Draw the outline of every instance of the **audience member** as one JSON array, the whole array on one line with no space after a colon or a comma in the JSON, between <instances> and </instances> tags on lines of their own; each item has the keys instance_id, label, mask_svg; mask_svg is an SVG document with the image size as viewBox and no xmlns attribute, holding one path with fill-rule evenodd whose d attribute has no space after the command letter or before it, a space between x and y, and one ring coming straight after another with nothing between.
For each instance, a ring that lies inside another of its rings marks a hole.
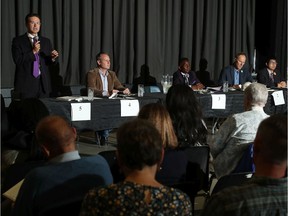
<instances>
[{"instance_id":1,"label":"audience member","mask_svg":"<svg viewBox=\"0 0 288 216\"><path fill-rule=\"evenodd\" d=\"M210 75L210 74L207 70L208 61L204 58L201 58L199 62L199 69L200 70L196 71L196 75L197 77L204 86L214 86L215 84L213 80L211 80Z\"/></svg>"},{"instance_id":2,"label":"audience member","mask_svg":"<svg viewBox=\"0 0 288 216\"><path fill-rule=\"evenodd\" d=\"M111 184L113 180L109 167L105 159L99 155L84 158L80 158L78 151L76 149L76 129L71 127L67 121L61 117L57 116L48 116L41 120L36 127L36 139L38 144L42 147L44 152L49 160L46 166L36 168L27 175L21 187L15 203L13 215L39 215L53 207L62 203L66 203L73 202L77 200L81 201L88 190L94 186Z\"/></svg>"},{"instance_id":3,"label":"audience member","mask_svg":"<svg viewBox=\"0 0 288 216\"><path fill-rule=\"evenodd\" d=\"M92 89L93 89L94 93L94 96L103 96L107 97L112 95L112 93L117 93L122 90L124 94L130 94L130 90L129 89L124 87L118 79L115 72L111 71L110 68L110 58L108 54L103 52L100 52L96 57L98 67L91 70L87 73L87 88ZM100 145L104 145L107 143L110 130L105 130L99 131L95 134L98 135L100 139ZM98 141L98 137L97 140L95 141Z\"/></svg>"},{"instance_id":4,"label":"audience member","mask_svg":"<svg viewBox=\"0 0 288 216\"><path fill-rule=\"evenodd\" d=\"M160 134L162 139L162 145L165 151L163 161L159 170L156 175L156 180L165 185L170 185L174 184L183 180L184 182L186 171L186 167L188 162L187 157L183 149L178 148L177 138L175 134L173 126L172 121L168 112L165 107L161 104L157 103L152 103L146 105L142 107L138 115L138 118L147 120L151 122L156 128Z\"/></svg>"},{"instance_id":5,"label":"audience member","mask_svg":"<svg viewBox=\"0 0 288 216\"><path fill-rule=\"evenodd\" d=\"M103 187L94 188L88 192L82 204L81 216L88 215L192 215L191 204L188 196L179 190L161 185L158 181L155 180L155 175L163 157L163 147L161 137L158 131L148 120L137 119L124 124L117 130L117 152L119 164L126 177L124 181L119 183Z\"/></svg>"},{"instance_id":6,"label":"audience member","mask_svg":"<svg viewBox=\"0 0 288 216\"><path fill-rule=\"evenodd\" d=\"M268 117L268 116L263 109L267 101L268 96L268 92L266 86L262 84L258 83L253 83L245 89L244 96L244 105L245 111L241 113L235 114L227 118L220 127L217 133L213 137L210 146L211 153L213 157L213 162L215 173L217 178L231 173L235 169L243 154L243 153L248 146L248 144L252 143L255 138L256 133L259 125L262 120Z\"/></svg>"},{"instance_id":7,"label":"audience member","mask_svg":"<svg viewBox=\"0 0 288 216\"><path fill-rule=\"evenodd\" d=\"M167 94L166 99L166 106L172 120L174 128L178 141L180 147L196 146L201 145L206 145L207 133L207 128L203 120L202 111L199 103L192 89L185 85L175 85L170 87Z\"/></svg>"},{"instance_id":8,"label":"audience member","mask_svg":"<svg viewBox=\"0 0 288 216\"><path fill-rule=\"evenodd\" d=\"M50 76L48 66L54 62L58 56L58 52L52 49L51 43L49 39L38 34L40 30L41 24L40 15L33 13L26 15L25 19L27 31L28 32L20 36L14 38L12 44L12 56L16 67L14 85L14 93L13 97L20 98L18 99L30 98L49 97L51 90Z\"/></svg>"},{"instance_id":9,"label":"audience member","mask_svg":"<svg viewBox=\"0 0 288 216\"><path fill-rule=\"evenodd\" d=\"M224 81L228 81L228 85L233 87L237 89L242 88L238 85L242 85L246 82L252 82L253 80L251 74L247 68L244 68L244 67L246 60L246 54L242 52L241 52L237 54L236 55L233 64L225 67L226 68L223 68L219 77L218 84L218 85L222 85Z\"/></svg>"},{"instance_id":10,"label":"audience member","mask_svg":"<svg viewBox=\"0 0 288 216\"><path fill-rule=\"evenodd\" d=\"M188 58L182 58L181 60L180 58L178 69L177 71L173 73L173 85L181 84L182 85L186 85L190 87L194 90L199 90L204 88L204 86L198 79L194 71L191 71L190 63Z\"/></svg>"},{"instance_id":11,"label":"audience member","mask_svg":"<svg viewBox=\"0 0 288 216\"><path fill-rule=\"evenodd\" d=\"M202 213L203 216L212 216L245 215L249 216L256 215L283 215L287 215L287 143L287 116L282 114L276 114L262 121L258 129L256 137L254 141L254 162L256 167L256 171L251 180L247 181L243 185L224 189L211 197Z\"/></svg>"},{"instance_id":12,"label":"audience member","mask_svg":"<svg viewBox=\"0 0 288 216\"><path fill-rule=\"evenodd\" d=\"M155 77L151 76L150 73L148 65L144 64L141 67L141 69L140 76L134 79L133 82L133 86L131 91L135 93L138 91L138 84L144 84L144 86L157 86L157 82Z\"/></svg>"},{"instance_id":13,"label":"audience member","mask_svg":"<svg viewBox=\"0 0 288 216\"><path fill-rule=\"evenodd\" d=\"M273 87L284 88L286 87L286 83L280 76L280 72L276 69L277 65L277 61L275 57L269 57L265 63L266 67L261 70L257 73L257 78L258 82L263 84L267 86L268 87Z\"/></svg>"}]
</instances>

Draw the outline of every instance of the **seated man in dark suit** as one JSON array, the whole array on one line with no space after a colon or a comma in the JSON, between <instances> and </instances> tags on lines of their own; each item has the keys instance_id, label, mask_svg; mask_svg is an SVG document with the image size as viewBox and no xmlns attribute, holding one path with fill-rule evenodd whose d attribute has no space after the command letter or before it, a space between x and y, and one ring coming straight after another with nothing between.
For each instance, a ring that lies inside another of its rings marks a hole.
<instances>
[{"instance_id":1,"label":"seated man in dark suit","mask_svg":"<svg viewBox=\"0 0 288 216\"><path fill-rule=\"evenodd\" d=\"M267 86L268 87L273 87L284 88L286 87L286 83L280 76L280 72L276 70L277 64L277 62L275 57L269 57L265 63L266 67L257 72L257 81Z\"/></svg>"},{"instance_id":2,"label":"seated man in dark suit","mask_svg":"<svg viewBox=\"0 0 288 216\"><path fill-rule=\"evenodd\" d=\"M252 82L253 80L251 74L248 69L244 68L243 66L245 65L246 59L247 58L245 53L241 52L241 53L236 54L233 64L225 67L225 68L222 69L218 82L218 85L222 85L224 81L228 81L228 85L231 86L233 86L235 88L240 88L239 84L240 85L242 85L246 82Z\"/></svg>"},{"instance_id":3,"label":"seated man in dark suit","mask_svg":"<svg viewBox=\"0 0 288 216\"><path fill-rule=\"evenodd\" d=\"M36 131L36 139L38 143L43 149L49 160L47 165L42 167L36 168L27 175L21 187L15 203L12 215L40 215L52 208L59 205L77 201L81 202L86 192L92 187L102 185L111 184L113 180L109 167L105 159L99 155L82 158L81 159L77 150L75 141L77 136L75 128L71 127L68 122L61 117L57 116L48 116L41 120L37 126Z\"/></svg>"},{"instance_id":4,"label":"seated man in dark suit","mask_svg":"<svg viewBox=\"0 0 288 216\"><path fill-rule=\"evenodd\" d=\"M196 75L194 71L191 71L191 67L188 58L181 58L179 62L179 66L177 71L173 73L173 85L177 85L179 84L183 85L187 85L193 89L194 90L199 90L204 88L205 87L199 80Z\"/></svg>"}]
</instances>

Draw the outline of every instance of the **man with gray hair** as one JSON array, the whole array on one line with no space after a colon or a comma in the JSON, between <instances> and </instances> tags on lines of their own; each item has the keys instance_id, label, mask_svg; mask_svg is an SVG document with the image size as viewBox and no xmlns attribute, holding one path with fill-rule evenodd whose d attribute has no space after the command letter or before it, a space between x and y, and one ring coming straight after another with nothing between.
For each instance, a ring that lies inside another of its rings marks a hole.
<instances>
[{"instance_id":1,"label":"man with gray hair","mask_svg":"<svg viewBox=\"0 0 288 216\"><path fill-rule=\"evenodd\" d=\"M235 114L231 116L226 119L212 139L210 144L209 144L213 158L213 164L216 177L219 178L223 176L231 173L236 168L238 164L249 144L253 142L255 138L258 127L261 121L270 116L265 113L263 109L267 101L268 96L268 92L266 86L262 84L258 83L253 83L245 89L244 96L244 107L245 111L241 113Z\"/></svg>"}]
</instances>

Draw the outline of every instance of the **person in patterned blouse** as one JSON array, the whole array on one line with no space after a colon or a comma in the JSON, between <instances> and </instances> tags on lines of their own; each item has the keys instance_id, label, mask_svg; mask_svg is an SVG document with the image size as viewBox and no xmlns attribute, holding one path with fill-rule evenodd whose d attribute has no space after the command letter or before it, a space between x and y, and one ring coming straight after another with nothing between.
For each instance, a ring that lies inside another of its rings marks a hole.
<instances>
[{"instance_id":1,"label":"person in patterned blouse","mask_svg":"<svg viewBox=\"0 0 288 216\"><path fill-rule=\"evenodd\" d=\"M124 181L116 184L91 189L86 195L83 201L80 216L97 215L185 215L192 215L192 208L190 200L188 196L180 190L164 186L155 180L155 175L162 161L164 152L162 144L162 140L160 135L156 128L151 123L146 120L140 119L135 120L125 123L117 130L117 158L122 171L126 177Z\"/></svg>"}]
</instances>

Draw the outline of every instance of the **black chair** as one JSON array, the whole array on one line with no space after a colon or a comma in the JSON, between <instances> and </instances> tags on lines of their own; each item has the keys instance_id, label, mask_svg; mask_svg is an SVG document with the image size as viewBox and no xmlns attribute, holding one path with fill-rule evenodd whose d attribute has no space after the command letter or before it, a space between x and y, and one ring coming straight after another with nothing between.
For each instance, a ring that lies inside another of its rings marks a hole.
<instances>
[{"instance_id":1,"label":"black chair","mask_svg":"<svg viewBox=\"0 0 288 216\"><path fill-rule=\"evenodd\" d=\"M188 162L186 170L186 178L184 182L181 182L171 185L173 187L181 190L187 194L190 198L192 205L192 215L194 215L194 211L195 205L194 207L195 197L198 195L204 196L206 200L210 195L209 188L210 190L209 174L209 162L210 150L209 146L195 146L184 149L188 158ZM202 190L205 192L202 195L197 193Z\"/></svg>"},{"instance_id":2,"label":"black chair","mask_svg":"<svg viewBox=\"0 0 288 216\"><path fill-rule=\"evenodd\" d=\"M246 150L244 152L242 157L237 166L233 171L232 173L242 173L249 172L254 173L255 171L255 167L253 159L253 143L249 143L251 144L248 144Z\"/></svg>"},{"instance_id":3,"label":"black chair","mask_svg":"<svg viewBox=\"0 0 288 216\"><path fill-rule=\"evenodd\" d=\"M61 204L58 204L46 211L40 214L40 216L44 216L61 215L78 216L80 213L82 202L84 200L80 199L75 201Z\"/></svg>"},{"instance_id":4,"label":"black chair","mask_svg":"<svg viewBox=\"0 0 288 216\"><path fill-rule=\"evenodd\" d=\"M238 186L246 182L252 177L252 173L248 172L244 172L246 173L235 173L220 177L220 178L217 182L212 191L211 195L212 195L226 188L233 186Z\"/></svg>"},{"instance_id":5,"label":"black chair","mask_svg":"<svg viewBox=\"0 0 288 216\"><path fill-rule=\"evenodd\" d=\"M112 173L113 178L113 182L116 183L123 181L125 178L124 174L121 171L117 161L116 154L116 150L111 150L107 151L102 151L98 153L100 155L104 157L109 165L111 173Z\"/></svg>"}]
</instances>

